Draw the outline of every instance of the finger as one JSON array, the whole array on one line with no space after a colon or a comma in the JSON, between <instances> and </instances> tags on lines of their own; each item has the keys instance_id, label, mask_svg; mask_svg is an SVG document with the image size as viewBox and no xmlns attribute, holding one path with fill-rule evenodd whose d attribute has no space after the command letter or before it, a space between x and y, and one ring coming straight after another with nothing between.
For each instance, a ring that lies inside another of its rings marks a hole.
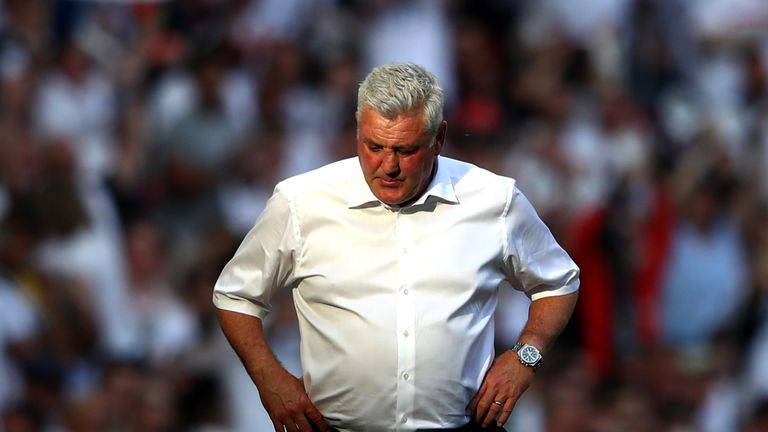
<instances>
[{"instance_id":1,"label":"finger","mask_svg":"<svg viewBox=\"0 0 768 432\"><path fill-rule=\"evenodd\" d=\"M309 432L313 430L307 418L303 415L300 416L294 419L295 424L297 428L297 431L305 432Z\"/></svg>"},{"instance_id":2,"label":"finger","mask_svg":"<svg viewBox=\"0 0 768 432\"><path fill-rule=\"evenodd\" d=\"M481 397L478 402L476 409L475 415L475 419L478 423L482 423L487 415L488 412L492 404L493 398L490 396L490 392L486 392L486 394Z\"/></svg>"},{"instance_id":3,"label":"finger","mask_svg":"<svg viewBox=\"0 0 768 432\"><path fill-rule=\"evenodd\" d=\"M492 401L484 417L481 422L483 427L486 427L492 424L495 420L502 408L503 404L497 404Z\"/></svg>"},{"instance_id":4,"label":"finger","mask_svg":"<svg viewBox=\"0 0 768 432\"><path fill-rule=\"evenodd\" d=\"M306 417L322 432L326 432L330 431L330 428L325 421L322 415L319 411L314 405L310 405L310 407L306 411Z\"/></svg>"},{"instance_id":5,"label":"finger","mask_svg":"<svg viewBox=\"0 0 768 432\"><path fill-rule=\"evenodd\" d=\"M298 431L295 421L287 411L284 415L276 418L273 422L275 424L277 432L294 432Z\"/></svg>"},{"instance_id":6,"label":"finger","mask_svg":"<svg viewBox=\"0 0 768 432\"><path fill-rule=\"evenodd\" d=\"M497 426L502 427L508 420L513 410L516 403L516 399L510 397L505 403L502 409L497 418Z\"/></svg>"},{"instance_id":7,"label":"finger","mask_svg":"<svg viewBox=\"0 0 768 432\"><path fill-rule=\"evenodd\" d=\"M481 401L485 399L486 387L484 383L476 394L471 403L470 402L471 408L470 412L474 420L479 422L482 417L480 417L481 406L480 405Z\"/></svg>"},{"instance_id":8,"label":"finger","mask_svg":"<svg viewBox=\"0 0 768 432\"><path fill-rule=\"evenodd\" d=\"M272 421L275 431L276 432L285 432L285 430L282 424L282 423L271 417L270 417Z\"/></svg>"}]
</instances>

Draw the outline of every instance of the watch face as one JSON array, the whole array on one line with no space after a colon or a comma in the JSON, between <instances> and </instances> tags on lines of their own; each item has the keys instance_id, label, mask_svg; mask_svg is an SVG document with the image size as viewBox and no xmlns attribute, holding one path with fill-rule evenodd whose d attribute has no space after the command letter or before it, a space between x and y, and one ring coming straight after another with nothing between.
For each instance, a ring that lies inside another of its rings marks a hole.
<instances>
[{"instance_id":1,"label":"watch face","mask_svg":"<svg viewBox=\"0 0 768 432\"><path fill-rule=\"evenodd\" d=\"M534 347L529 345L525 345L520 349L519 354L520 358L527 364L533 364L537 362L540 358L540 354L538 350Z\"/></svg>"}]
</instances>

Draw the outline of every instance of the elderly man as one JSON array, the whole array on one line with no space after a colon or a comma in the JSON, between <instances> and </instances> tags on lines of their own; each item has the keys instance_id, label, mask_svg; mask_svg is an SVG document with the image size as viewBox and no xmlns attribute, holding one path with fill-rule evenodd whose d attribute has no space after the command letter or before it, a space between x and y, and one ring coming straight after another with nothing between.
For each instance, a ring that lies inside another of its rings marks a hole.
<instances>
[{"instance_id":1,"label":"elderly man","mask_svg":"<svg viewBox=\"0 0 768 432\"><path fill-rule=\"evenodd\" d=\"M445 141L447 125L443 118L443 95L434 75L411 63L377 66L359 86L357 158L343 160L279 183L260 217L220 276L213 291L222 329L252 378L277 431L367 431L482 430L489 425L501 429L521 394L527 389L546 352L573 313L578 291L578 268L557 243L511 178L498 176L473 165L439 156ZM266 343L261 321L270 310L270 299L276 291L291 288L301 330L302 379L294 377L282 368ZM494 357L494 317L498 290L510 286L524 292L532 299L528 320L517 345Z\"/></svg>"}]
</instances>

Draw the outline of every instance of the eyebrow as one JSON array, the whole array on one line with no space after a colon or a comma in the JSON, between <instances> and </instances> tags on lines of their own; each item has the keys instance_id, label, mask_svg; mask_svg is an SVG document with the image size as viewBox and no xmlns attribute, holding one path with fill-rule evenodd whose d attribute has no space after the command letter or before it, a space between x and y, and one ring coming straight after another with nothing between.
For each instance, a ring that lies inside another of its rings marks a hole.
<instances>
[{"instance_id":1,"label":"eyebrow","mask_svg":"<svg viewBox=\"0 0 768 432\"><path fill-rule=\"evenodd\" d=\"M387 147L368 138L363 138L363 141L366 145L371 146L375 146L383 148ZM417 148L421 145L417 143L410 143L400 146L396 148L403 149L408 149Z\"/></svg>"}]
</instances>

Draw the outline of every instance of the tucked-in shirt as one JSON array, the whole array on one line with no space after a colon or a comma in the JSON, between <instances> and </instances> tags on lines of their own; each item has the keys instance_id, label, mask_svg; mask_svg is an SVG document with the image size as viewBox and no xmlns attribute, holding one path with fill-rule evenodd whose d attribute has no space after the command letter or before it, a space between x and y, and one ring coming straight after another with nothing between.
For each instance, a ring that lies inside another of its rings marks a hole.
<instances>
[{"instance_id":1,"label":"tucked-in shirt","mask_svg":"<svg viewBox=\"0 0 768 432\"><path fill-rule=\"evenodd\" d=\"M260 217L221 274L214 288L214 304L219 308L264 318L270 310L270 299L279 290L292 289L301 335L301 354L305 385L310 398L331 425L342 431L411 431L423 428L459 427L469 421L466 408L494 358L494 313L499 289L509 285L526 293L532 300L571 293L578 289L578 268L556 241L522 193L515 186L515 181L463 162L439 156L436 172L424 194L410 206L392 207L378 201L366 183L357 158L343 160L279 183Z\"/></svg>"}]
</instances>

